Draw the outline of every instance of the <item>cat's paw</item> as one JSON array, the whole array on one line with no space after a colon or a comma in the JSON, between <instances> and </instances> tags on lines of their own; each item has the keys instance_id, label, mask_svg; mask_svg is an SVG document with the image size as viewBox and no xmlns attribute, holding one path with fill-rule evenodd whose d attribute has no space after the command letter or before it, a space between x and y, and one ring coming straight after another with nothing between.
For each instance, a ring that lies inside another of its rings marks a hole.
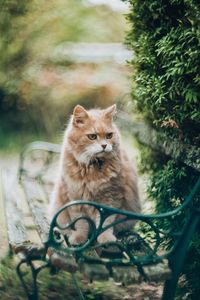
<instances>
[{"instance_id":1,"label":"cat's paw","mask_svg":"<svg viewBox=\"0 0 200 300\"><path fill-rule=\"evenodd\" d=\"M105 232L103 233L99 236L97 240L99 244L100 243L113 242L115 242L117 240L115 236L110 232Z\"/></svg>"},{"instance_id":2,"label":"cat's paw","mask_svg":"<svg viewBox=\"0 0 200 300\"><path fill-rule=\"evenodd\" d=\"M83 244L87 241L87 237L86 234L84 234L78 231L73 231L70 236L68 240L71 246L72 245L78 245Z\"/></svg>"}]
</instances>

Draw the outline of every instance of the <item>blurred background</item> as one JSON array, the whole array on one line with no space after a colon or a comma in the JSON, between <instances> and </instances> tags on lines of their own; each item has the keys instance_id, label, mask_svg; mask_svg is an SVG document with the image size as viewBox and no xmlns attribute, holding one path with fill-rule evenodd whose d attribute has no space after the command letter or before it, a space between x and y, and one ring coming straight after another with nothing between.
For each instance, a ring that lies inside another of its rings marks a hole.
<instances>
[{"instance_id":1,"label":"blurred background","mask_svg":"<svg viewBox=\"0 0 200 300\"><path fill-rule=\"evenodd\" d=\"M18 153L26 143L38 140L61 143L64 130L74 106L80 104L86 107L105 107L117 102L118 109L129 112L137 110L147 122L171 139L175 138L178 142L177 153L179 152L179 141L199 148L200 137L199 132L200 116L199 103L200 87L200 5L198 0L168 0L164 1L154 0L79 0L31 0L27 1L7 0L0 0L0 167L18 167ZM177 206L187 194L196 180L197 172L179 161L152 150L151 147L141 146L139 151L130 133L122 138L126 148L132 157L141 160L140 169L143 174L139 179L139 185L144 203L143 212L151 211L154 206L156 212L167 211ZM200 239L198 233L190 245L188 257L184 269L184 275L179 299L199 299L200 257ZM178 218L179 226L187 216L183 214ZM131 49L131 53L125 45L125 38ZM5 246L3 233L0 245ZM175 231L177 223L173 222ZM168 230L167 222L164 229ZM2 210L0 198L0 212ZM0 229L2 226L0 217Z\"/></svg>"},{"instance_id":2,"label":"blurred background","mask_svg":"<svg viewBox=\"0 0 200 300\"><path fill-rule=\"evenodd\" d=\"M119 0L52 0L8 1L0 0L0 7L0 135L0 146L1 152L19 151L26 143L38 139L54 142L61 142L61 136L73 107L78 103L88 108L98 106L102 108L117 102L119 109L128 107L129 99L130 70L127 62L131 57L130 51L125 47L124 42L128 26L124 15L128 12L128 5Z\"/></svg>"}]
</instances>

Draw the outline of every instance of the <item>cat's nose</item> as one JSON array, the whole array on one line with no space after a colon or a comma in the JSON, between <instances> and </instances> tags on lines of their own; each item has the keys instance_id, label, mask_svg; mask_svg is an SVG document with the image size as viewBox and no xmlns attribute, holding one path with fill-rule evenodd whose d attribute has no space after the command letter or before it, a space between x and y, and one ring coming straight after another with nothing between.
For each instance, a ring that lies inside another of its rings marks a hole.
<instances>
[{"instance_id":1,"label":"cat's nose","mask_svg":"<svg viewBox=\"0 0 200 300\"><path fill-rule=\"evenodd\" d=\"M103 149L105 149L107 145L108 144L103 144L101 145Z\"/></svg>"}]
</instances>

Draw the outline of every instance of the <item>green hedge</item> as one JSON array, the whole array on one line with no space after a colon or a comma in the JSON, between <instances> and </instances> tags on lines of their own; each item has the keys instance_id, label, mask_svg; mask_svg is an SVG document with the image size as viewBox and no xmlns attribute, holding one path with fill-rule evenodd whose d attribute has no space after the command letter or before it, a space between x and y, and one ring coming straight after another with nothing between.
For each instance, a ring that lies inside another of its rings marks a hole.
<instances>
[{"instance_id":1,"label":"green hedge","mask_svg":"<svg viewBox=\"0 0 200 300\"><path fill-rule=\"evenodd\" d=\"M199 130L200 126L200 24L200 5L198 0L129 0L131 9L128 18L131 28L126 41L132 48L134 52L132 61L133 71L132 97L134 105L148 123L168 136L176 138L183 142L198 146L200 142ZM188 192L199 175L192 169L167 157L162 156L142 146L142 169L150 173L150 182L148 188L148 196L156 202L157 211L166 211L177 205ZM196 235L191 245L184 270L187 279L179 291L180 300L188 291L189 299L198 299L200 291L199 281L200 275L200 236Z\"/></svg>"}]
</instances>

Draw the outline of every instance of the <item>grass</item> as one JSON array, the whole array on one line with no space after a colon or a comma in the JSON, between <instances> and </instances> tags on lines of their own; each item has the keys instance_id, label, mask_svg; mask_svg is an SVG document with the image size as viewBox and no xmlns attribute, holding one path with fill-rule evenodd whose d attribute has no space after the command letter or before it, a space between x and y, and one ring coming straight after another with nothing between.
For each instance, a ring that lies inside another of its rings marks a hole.
<instances>
[{"instance_id":1,"label":"grass","mask_svg":"<svg viewBox=\"0 0 200 300\"><path fill-rule=\"evenodd\" d=\"M39 300L74 300L79 299L78 292L72 278L71 274L61 271L55 275L50 275L49 269L45 269L40 272L38 277L39 295ZM5 300L22 300L26 299L26 295L23 289L20 281L17 275L15 270L17 263L16 258L12 259L11 257L7 256L1 261L0 266L0 299ZM112 281L102 282L98 282L90 283L86 280L82 278L80 274L77 274L76 277L78 284L83 292L86 300L104 300L108 299L113 300L121 299L120 297L125 293L122 288L121 293L115 289L118 287ZM31 286L31 278L30 274L26 274L26 280L29 286Z\"/></svg>"},{"instance_id":2,"label":"grass","mask_svg":"<svg viewBox=\"0 0 200 300\"><path fill-rule=\"evenodd\" d=\"M48 299L51 300L55 299L58 300L71 300L78 299L78 293L72 279L71 275L68 273L60 271L57 275L50 275L49 270L45 269L46 270L42 270L38 277L39 289L40 300ZM0 265L0 299L5 300L22 300L26 299L26 296L19 279L15 271L16 265L16 260L9 257L4 258ZM83 283L78 279L79 284L84 291L86 295L86 299L98 299L94 297L98 290L94 289L92 293L87 286L83 287ZM28 285L31 286L31 277L29 273L26 278Z\"/></svg>"},{"instance_id":3,"label":"grass","mask_svg":"<svg viewBox=\"0 0 200 300\"><path fill-rule=\"evenodd\" d=\"M94 281L96 282L91 283L80 274L78 273L76 277L79 286L80 286L86 300L142 300L146 299L151 300L160 300L162 287L158 284L150 284L143 282L139 284L134 284L127 286L123 286L119 283L115 283L113 280L109 280L101 282ZM78 300L79 298L77 289L73 281L71 274L61 271L55 275L51 275L48 269L44 269L39 274L38 278L39 296L39 300ZM15 270L17 262L16 258L13 258L7 255L0 263L0 300L25 300L27 298ZM26 274L28 286L31 286L31 279L30 274Z\"/></svg>"},{"instance_id":4,"label":"grass","mask_svg":"<svg viewBox=\"0 0 200 300\"><path fill-rule=\"evenodd\" d=\"M40 299L59 299L57 300L66 299L78 299L77 292L74 287L71 281L70 275L66 273L61 273L55 278L50 275L47 270L41 271L41 273L38 278L40 289ZM26 296L20 282L18 277L15 271L16 264L15 260L8 258L3 260L0 267L1 271L0 272L0 287L1 285L0 294L0 298L4 300L21 300L26 298ZM29 274L28 274L26 279L29 286L31 286L31 278Z\"/></svg>"}]
</instances>

